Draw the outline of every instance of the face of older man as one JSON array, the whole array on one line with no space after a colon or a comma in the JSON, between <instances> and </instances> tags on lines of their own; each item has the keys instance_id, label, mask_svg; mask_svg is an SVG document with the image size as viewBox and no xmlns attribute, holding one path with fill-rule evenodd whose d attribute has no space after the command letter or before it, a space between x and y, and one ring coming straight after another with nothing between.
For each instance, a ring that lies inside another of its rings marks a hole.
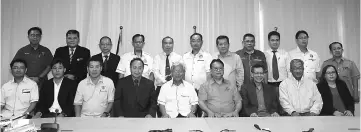
<instances>
[{"instance_id":1,"label":"face of older man","mask_svg":"<svg viewBox=\"0 0 361 132\"><path fill-rule=\"evenodd\" d=\"M101 49L102 53L108 54L108 52L109 54L112 48L112 44L109 38L102 38L100 42L99 47Z\"/></svg>"},{"instance_id":2,"label":"face of older man","mask_svg":"<svg viewBox=\"0 0 361 132\"><path fill-rule=\"evenodd\" d=\"M175 65L172 69L172 74L171 72L174 81L181 81L183 78L185 71L186 70L184 70L182 65Z\"/></svg>"},{"instance_id":3,"label":"face of older man","mask_svg":"<svg viewBox=\"0 0 361 132\"><path fill-rule=\"evenodd\" d=\"M28 36L28 38L30 42L30 44L39 44L39 43L41 39L41 35L39 31L37 30L31 30Z\"/></svg>"},{"instance_id":4,"label":"face of older man","mask_svg":"<svg viewBox=\"0 0 361 132\"><path fill-rule=\"evenodd\" d=\"M255 44L255 38L250 36L248 36L246 37L245 38L243 41L243 45L244 47L247 51L251 51L254 50Z\"/></svg>"},{"instance_id":5,"label":"face of older man","mask_svg":"<svg viewBox=\"0 0 361 132\"><path fill-rule=\"evenodd\" d=\"M290 69L292 74L295 79L300 80L302 78L304 71L304 67L302 63L300 62L295 62L291 64L291 68Z\"/></svg>"},{"instance_id":6,"label":"face of older man","mask_svg":"<svg viewBox=\"0 0 361 132\"><path fill-rule=\"evenodd\" d=\"M224 67L221 63L217 62L215 62L212 64L211 73L212 77L216 79L219 79L223 77L224 73Z\"/></svg>"},{"instance_id":7,"label":"face of older man","mask_svg":"<svg viewBox=\"0 0 361 132\"><path fill-rule=\"evenodd\" d=\"M67 45L71 48L72 48L76 47L79 43L79 36L78 38L77 34L68 34L66 38Z\"/></svg>"},{"instance_id":8,"label":"face of older man","mask_svg":"<svg viewBox=\"0 0 361 132\"><path fill-rule=\"evenodd\" d=\"M162 48L164 52L168 55L173 51L173 48L174 44L172 39L170 38L165 38L162 42Z\"/></svg>"}]
</instances>

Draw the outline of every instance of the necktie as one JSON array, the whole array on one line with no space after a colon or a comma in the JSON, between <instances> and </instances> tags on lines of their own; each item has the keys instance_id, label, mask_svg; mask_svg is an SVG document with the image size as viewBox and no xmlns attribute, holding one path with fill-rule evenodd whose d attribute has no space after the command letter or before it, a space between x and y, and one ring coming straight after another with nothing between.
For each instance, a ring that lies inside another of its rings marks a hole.
<instances>
[{"instance_id":1,"label":"necktie","mask_svg":"<svg viewBox=\"0 0 361 132\"><path fill-rule=\"evenodd\" d=\"M108 55L104 55L104 59L105 57L103 64L103 72L106 72L107 71L107 67Z\"/></svg>"},{"instance_id":2,"label":"necktie","mask_svg":"<svg viewBox=\"0 0 361 132\"><path fill-rule=\"evenodd\" d=\"M137 96L138 94L139 84L139 80L135 79L134 82L135 91L136 95L136 100L138 100Z\"/></svg>"},{"instance_id":3,"label":"necktie","mask_svg":"<svg viewBox=\"0 0 361 132\"><path fill-rule=\"evenodd\" d=\"M166 73L166 81L170 81L172 78L170 74L171 74L171 71L169 61L169 55L167 55L166 60L165 75Z\"/></svg>"},{"instance_id":4,"label":"necktie","mask_svg":"<svg viewBox=\"0 0 361 132\"><path fill-rule=\"evenodd\" d=\"M74 53L74 48L70 48L71 53L70 54L70 62L71 64L72 60Z\"/></svg>"},{"instance_id":5,"label":"necktie","mask_svg":"<svg viewBox=\"0 0 361 132\"><path fill-rule=\"evenodd\" d=\"M278 65L277 58L275 54L277 51L271 51L273 52L272 67L273 71L272 69L273 77L276 81L279 77Z\"/></svg>"}]
</instances>

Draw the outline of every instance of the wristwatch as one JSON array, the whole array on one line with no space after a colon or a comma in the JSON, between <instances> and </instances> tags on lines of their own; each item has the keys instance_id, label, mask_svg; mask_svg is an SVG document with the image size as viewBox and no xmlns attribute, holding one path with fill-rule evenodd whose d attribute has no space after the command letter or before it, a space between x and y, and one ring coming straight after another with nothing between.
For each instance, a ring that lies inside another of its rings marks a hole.
<instances>
[{"instance_id":1,"label":"wristwatch","mask_svg":"<svg viewBox=\"0 0 361 132\"><path fill-rule=\"evenodd\" d=\"M102 113L107 117L111 115L109 114L111 113L107 112Z\"/></svg>"}]
</instances>

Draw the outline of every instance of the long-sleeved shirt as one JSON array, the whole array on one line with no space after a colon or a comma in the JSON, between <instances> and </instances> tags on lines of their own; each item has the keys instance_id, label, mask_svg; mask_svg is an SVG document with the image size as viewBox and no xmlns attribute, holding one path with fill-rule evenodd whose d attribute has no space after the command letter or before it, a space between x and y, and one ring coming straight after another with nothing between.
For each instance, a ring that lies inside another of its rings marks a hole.
<instances>
[{"instance_id":1,"label":"long-sleeved shirt","mask_svg":"<svg viewBox=\"0 0 361 132\"><path fill-rule=\"evenodd\" d=\"M229 52L225 55L227 56L222 56L218 53L213 57L216 59L221 59L224 64L224 76L223 74L224 79L229 80L231 84L237 87L238 90L238 92L243 84L244 78L244 71L243 64L241 58L237 54L230 52Z\"/></svg>"},{"instance_id":2,"label":"long-sleeved shirt","mask_svg":"<svg viewBox=\"0 0 361 132\"><path fill-rule=\"evenodd\" d=\"M294 111L301 113L312 112L318 114L319 114L322 108L323 104L323 102L321 96L319 92L316 84L311 80L307 78L302 77L299 81L297 80L292 76L282 81L279 87L279 97L280 103L283 108L288 114L292 114L293 110Z\"/></svg>"}]
</instances>

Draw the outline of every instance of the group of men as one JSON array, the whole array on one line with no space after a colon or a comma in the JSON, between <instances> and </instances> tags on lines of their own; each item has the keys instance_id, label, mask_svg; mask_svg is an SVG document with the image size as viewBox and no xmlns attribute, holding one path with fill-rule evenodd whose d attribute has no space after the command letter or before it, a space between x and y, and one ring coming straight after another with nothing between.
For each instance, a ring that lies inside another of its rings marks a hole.
<instances>
[{"instance_id":1,"label":"group of men","mask_svg":"<svg viewBox=\"0 0 361 132\"><path fill-rule=\"evenodd\" d=\"M319 114L323 103L322 99L316 85L319 76L320 66L320 59L317 53L307 48L309 36L307 32L302 30L297 32L295 36L297 47L289 52L279 49L280 43L280 34L276 31L271 31L268 35L270 49L264 52L255 49L255 36L251 34L244 34L242 42L244 48L234 53L229 50L230 44L229 38L223 35L219 36L215 42L219 52L214 55L202 50L203 36L197 32L190 36L190 45L192 50L182 55L173 52L174 40L168 36L162 39L162 46L163 52L158 54L154 58L142 50L145 44L145 37L140 34L133 35L132 42L135 51L126 53L121 56L111 53L112 43L111 39L105 36L100 39L99 46L101 53L91 57L90 52L87 48L79 46L79 32L75 30L69 30L66 34L66 46L58 48L53 56L48 48L40 45L42 31L38 26L28 29L28 38L31 43L20 49L16 54L10 66L13 79L3 85L1 89L1 117L6 118L12 118L22 115L30 115L34 118L58 117L144 117L148 118L161 117L167 118L186 117L207 117L272 116L289 115L293 116L306 115L314 116ZM344 77L355 102L359 102L358 84L359 72L355 64L351 61L342 57L342 44L338 42L329 45L333 57L323 63L336 65L339 72ZM46 75L51 71L53 78L48 80Z\"/></svg>"}]
</instances>

